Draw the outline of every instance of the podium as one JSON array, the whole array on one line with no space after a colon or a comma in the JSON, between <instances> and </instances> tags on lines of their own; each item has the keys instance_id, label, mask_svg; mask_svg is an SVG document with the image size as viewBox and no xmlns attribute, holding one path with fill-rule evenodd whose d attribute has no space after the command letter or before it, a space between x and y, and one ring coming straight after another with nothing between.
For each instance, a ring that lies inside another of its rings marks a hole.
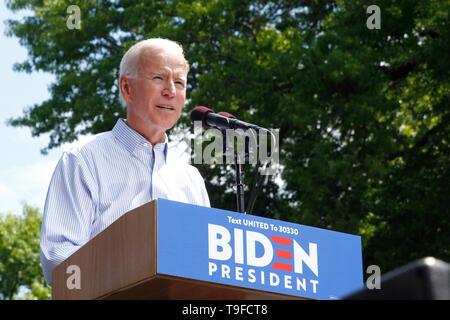
<instances>
[{"instance_id":1,"label":"podium","mask_svg":"<svg viewBox=\"0 0 450 320\"><path fill-rule=\"evenodd\" d=\"M340 298L363 287L361 240L358 236L271 219L218 209L203 207L162 199L157 199L124 214L54 269L52 299L155 299L200 300L327 299Z\"/></svg>"}]
</instances>

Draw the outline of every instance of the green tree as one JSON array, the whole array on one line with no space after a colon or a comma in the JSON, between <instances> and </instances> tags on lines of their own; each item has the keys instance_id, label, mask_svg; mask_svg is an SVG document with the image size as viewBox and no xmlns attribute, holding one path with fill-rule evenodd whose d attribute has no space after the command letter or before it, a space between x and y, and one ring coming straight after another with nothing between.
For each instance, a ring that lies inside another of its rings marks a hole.
<instances>
[{"instance_id":1,"label":"green tree","mask_svg":"<svg viewBox=\"0 0 450 320\"><path fill-rule=\"evenodd\" d=\"M13 214L0 215L0 299L49 299L51 296L51 288L46 285L41 266L39 247L40 229L42 217L37 208L30 207L25 205L21 216ZM25 289L25 296L18 296L20 289Z\"/></svg>"},{"instance_id":2,"label":"green tree","mask_svg":"<svg viewBox=\"0 0 450 320\"><path fill-rule=\"evenodd\" d=\"M17 36L29 52L29 60L15 65L15 70L29 72L39 70L54 73L57 79L50 89L52 98L24 110L23 116L10 120L11 125L29 127L34 135L51 133L48 149L75 139L78 135L110 130L119 116L124 117L125 111L118 101L118 67L122 55L136 40L156 36L171 38L184 46L190 64L187 112L197 104L232 113L241 119L280 130L282 188L272 176L263 187L254 210L255 214L362 235L364 264L377 264L385 271L427 255L450 261L449 211L448 204L449 184L449 61L449 1L387 0L376 1L381 10L381 29L369 30L366 25L368 1L341 0L331 1L206 0L132 1L57 1L50 2L9 0L8 5L11 10L31 9L35 14L20 21L9 21L9 35ZM204 176L213 207L235 210L233 171L229 167L200 165L199 169ZM68 30L66 8L71 4L78 4L81 10L81 29ZM251 185L252 167L246 166L244 183ZM188 127L188 119L186 111L175 130Z\"/></svg>"}]
</instances>

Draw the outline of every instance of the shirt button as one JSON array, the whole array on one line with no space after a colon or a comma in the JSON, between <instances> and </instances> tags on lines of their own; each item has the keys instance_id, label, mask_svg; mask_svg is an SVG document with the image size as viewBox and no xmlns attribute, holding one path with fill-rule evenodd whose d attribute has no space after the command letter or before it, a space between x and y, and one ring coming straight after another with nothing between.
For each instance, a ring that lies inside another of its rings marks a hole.
<instances>
[{"instance_id":1,"label":"shirt button","mask_svg":"<svg viewBox=\"0 0 450 320\"><path fill-rule=\"evenodd\" d=\"M148 143L143 143L143 146L146 147L148 146Z\"/></svg>"}]
</instances>

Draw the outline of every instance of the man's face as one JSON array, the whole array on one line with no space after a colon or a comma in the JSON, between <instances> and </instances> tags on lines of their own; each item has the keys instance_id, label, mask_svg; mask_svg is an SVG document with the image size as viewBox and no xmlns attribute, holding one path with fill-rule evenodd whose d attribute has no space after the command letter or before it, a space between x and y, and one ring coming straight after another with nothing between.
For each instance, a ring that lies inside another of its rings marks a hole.
<instances>
[{"instance_id":1,"label":"man's face","mask_svg":"<svg viewBox=\"0 0 450 320\"><path fill-rule=\"evenodd\" d=\"M159 136L169 129L172 128L179 118L181 112L185 102L186 92L187 71L184 57L178 52L173 50L161 48L151 50L145 49L141 55L139 61L138 76L134 79L129 79L130 97L129 95L127 121L130 126L148 138L146 133L151 131L151 135L157 134Z\"/></svg>"}]
</instances>

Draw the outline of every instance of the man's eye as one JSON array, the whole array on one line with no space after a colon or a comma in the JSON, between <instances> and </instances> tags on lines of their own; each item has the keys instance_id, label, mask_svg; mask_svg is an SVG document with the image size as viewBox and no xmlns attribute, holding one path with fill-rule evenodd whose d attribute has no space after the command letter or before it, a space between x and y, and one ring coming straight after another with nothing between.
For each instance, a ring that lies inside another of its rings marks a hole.
<instances>
[{"instance_id":1,"label":"man's eye","mask_svg":"<svg viewBox=\"0 0 450 320\"><path fill-rule=\"evenodd\" d=\"M184 82L182 81L178 81L175 83L184 87Z\"/></svg>"},{"instance_id":2,"label":"man's eye","mask_svg":"<svg viewBox=\"0 0 450 320\"><path fill-rule=\"evenodd\" d=\"M154 76L153 79L163 80L162 79L162 77L160 76Z\"/></svg>"}]
</instances>

